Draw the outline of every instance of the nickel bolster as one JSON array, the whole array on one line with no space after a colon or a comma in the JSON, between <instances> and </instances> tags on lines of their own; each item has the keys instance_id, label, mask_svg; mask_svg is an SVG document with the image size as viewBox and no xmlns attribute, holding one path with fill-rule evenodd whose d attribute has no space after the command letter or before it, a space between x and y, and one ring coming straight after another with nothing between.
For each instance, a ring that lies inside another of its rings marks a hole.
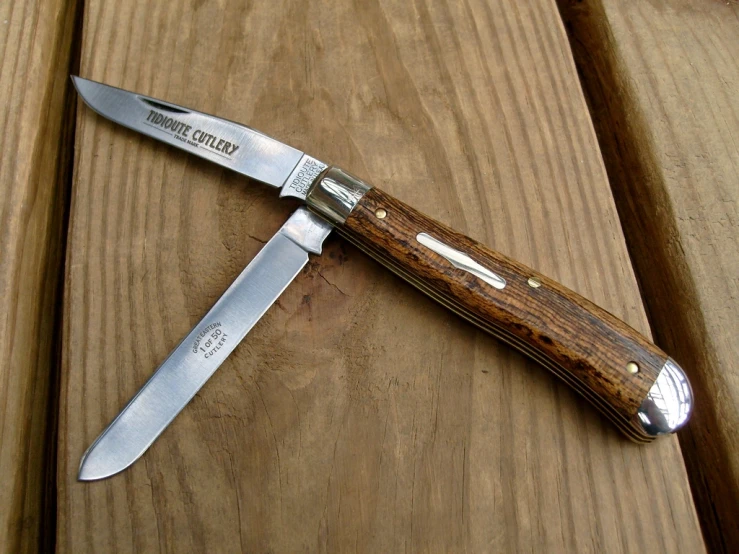
<instances>
[{"instance_id":1,"label":"nickel bolster","mask_svg":"<svg viewBox=\"0 0 739 554\"><path fill-rule=\"evenodd\" d=\"M306 195L306 202L309 208L335 225L342 225L355 207L366 193L372 188L369 184L337 167L332 166L320 177L313 182Z\"/></svg>"}]
</instances>

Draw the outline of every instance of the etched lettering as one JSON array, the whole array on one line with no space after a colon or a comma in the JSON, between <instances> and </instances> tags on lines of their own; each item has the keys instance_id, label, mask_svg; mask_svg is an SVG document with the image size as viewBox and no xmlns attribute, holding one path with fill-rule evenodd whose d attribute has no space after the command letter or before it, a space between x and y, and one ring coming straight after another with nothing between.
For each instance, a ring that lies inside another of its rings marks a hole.
<instances>
[{"instance_id":1,"label":"etched lettering","mask_svg":"<svg viewBox=\"0 0 739 554\"><path fill-rule=\"evenodd\" d=\"M292 178L288 187L291 190L299 194L304 196L316 177L325 169L325 165L311 158L307 158L297 172L293 174Z\"/></svg>"},{"instance_id":2,"label":"etched lettering","mask_svg":"<svg viewBox=\"0 0 739 554\"><path fill-rule=\"evenodd\" d=\"M225 139L206 132L200 129L193 130L192 126L173 117L167 116L151 108L145 120L153 126L157 126L174 134L176 139L195 147L202 145L216 152L220 152L228 156L232 156L239 148L239 145L230 142ZM187 134L193 131L191 137Z\"/></svg>"},{"instance_id":3,"label":"etched lettering","mask_svg":"<svg viewBox=\"0 0 739 554\"><path fill-rule=\"evenodd\" d=\"M208 336L212 332L222 327L221 322L216 322L207 326L199 332L193 344L192 349L193 354L197 354L200 348L204 338ZM204 342L208 342L207 340Z\"/></svg>"}]
</instances>

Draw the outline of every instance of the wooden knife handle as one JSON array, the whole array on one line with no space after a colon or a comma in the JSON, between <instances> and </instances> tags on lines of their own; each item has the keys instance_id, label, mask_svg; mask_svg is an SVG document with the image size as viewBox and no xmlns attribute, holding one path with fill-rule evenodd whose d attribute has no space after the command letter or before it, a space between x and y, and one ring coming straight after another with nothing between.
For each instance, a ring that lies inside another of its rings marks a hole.
<instances>
[{"instance_id":1,"label":"wooden knife handle","mask_svg":"<svg viewBox=\"0 0 739 554\"><path fill-rule=\"evenodd\" d=\"M544 365L581 394L617 425L629 438L637 442L649 442L658 435L672 432L687 421L692 403L692 393L682 370L660 349L624 322L562 285L420 213L397 199L335 168L329 168L310 191L307 200L310 207L334 223L338 232L349 241L444 306Z\"/></svg>"}]
</instances>

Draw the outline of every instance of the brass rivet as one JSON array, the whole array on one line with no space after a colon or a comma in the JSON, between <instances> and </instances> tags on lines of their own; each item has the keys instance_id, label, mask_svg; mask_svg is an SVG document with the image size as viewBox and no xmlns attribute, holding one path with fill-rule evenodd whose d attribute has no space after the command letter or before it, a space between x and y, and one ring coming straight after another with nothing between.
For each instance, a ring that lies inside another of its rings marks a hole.
<instances>
[{"instance_id":1,"label":"brass rivet","mask_svg":"<svg viewBox=\"0 0 739 554\"><path fill-rule=\"evenodd\" d=\"M632 362L627 363L626 367L627 371L631 374L635 374L639 372L639 368L638 364L632 361Z\"/></svg>"},{"instance_id":2,"label":"brass rivet","mask_svg":"<svg viewBox=\"0 0 739 554\"><path fill-rule=\"evenodd\" d=\"M383 219L387 216L387 212L386 210L382 208L378 208L375 212L375 216L379 219Z\"/></svg>"},{"instance_id":3,"label":"brass rivet","mask_svg":"<svg viewBox=\"0 0 739 554\"><path fill-rule=\"evenodd\" d=\"M537 288L541 287L542 283L541 282L538 278L534 277L530 277L528 280L528 285L533 288Z\"/></svg>"}]
</instances>

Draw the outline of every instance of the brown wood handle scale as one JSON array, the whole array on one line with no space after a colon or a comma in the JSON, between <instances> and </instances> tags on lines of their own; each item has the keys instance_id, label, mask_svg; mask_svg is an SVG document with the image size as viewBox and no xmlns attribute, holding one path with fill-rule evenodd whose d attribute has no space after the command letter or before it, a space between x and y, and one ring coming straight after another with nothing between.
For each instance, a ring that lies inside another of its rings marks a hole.
<instances>
[{"instance_id":1,"label":"brown wood handle scale","mask_svg":"<svg viewBox=\"0 0 739 554\"><path fill-rule=\"evenodd\" d=\"M336 168L329 168L316 181L306 199L309 207L332 222L343 237L447 308L544 365L582 395L618 426L623 433L636 442L649 442L659 435L675 431L687 421L692 404L690 386L682 370L660 349L624 322L562 285L420 213L389 195Z\"/></svg>"}]
</instances>

